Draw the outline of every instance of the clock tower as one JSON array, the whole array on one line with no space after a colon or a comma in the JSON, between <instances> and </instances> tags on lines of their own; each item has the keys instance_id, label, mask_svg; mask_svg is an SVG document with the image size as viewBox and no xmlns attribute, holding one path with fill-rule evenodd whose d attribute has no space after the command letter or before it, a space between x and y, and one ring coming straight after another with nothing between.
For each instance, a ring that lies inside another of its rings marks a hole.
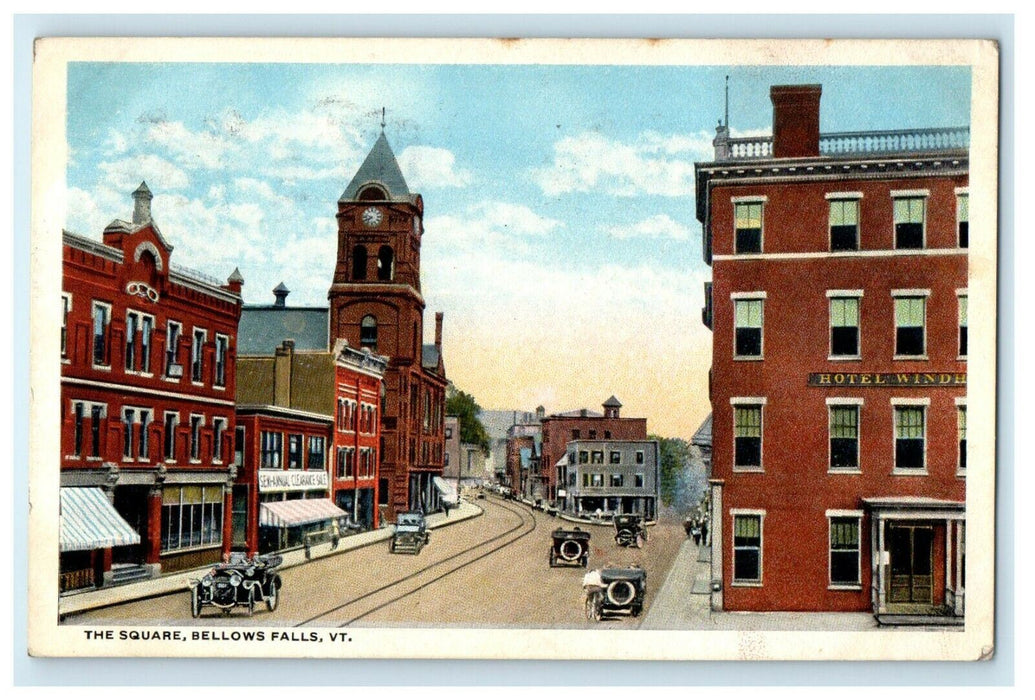
<instances>
[{"instance_id":1,"label":"clock tower","mask_svg":"<svg viewBox=\"0 0 1035 700\"><path fill-rule=\"evenodd\" d=\"M441 350L441 314L436 315L435 345L423 344L423 314L425 307L420 284L420 250L423 231L423 201L421 195L410 192L383 130L375 144L338 201L338 236L337 261L329 293L329 340L332 346L337 339L389 358L384 394L378 403L382 429L382 444L378 454L380 469L379 502L389 519L402 510L434 511L441 505L433 477L441 476L444 447L444 412L446 379Z\"/></svg>"}]
</instances>

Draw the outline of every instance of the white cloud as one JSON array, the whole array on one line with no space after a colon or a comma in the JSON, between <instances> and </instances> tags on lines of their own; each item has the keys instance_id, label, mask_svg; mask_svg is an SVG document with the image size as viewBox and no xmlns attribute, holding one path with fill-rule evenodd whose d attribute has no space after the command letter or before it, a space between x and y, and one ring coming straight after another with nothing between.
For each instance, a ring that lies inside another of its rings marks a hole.
<instances>
[{"instance_id":1,"label":"white cloud","mask_svg":"<svg viewBox=\"0 0 1035 700\"><path fill-rule=\"evenodd\" d=\"M409 146L400 153L397 159L411 190L418 191L443 187L464 187L470 184L474 178L469 170L457 169L454 154L447 149L425 146Z\"/></svg>"},{"instance_id":2,"label":"white cloud","mask_svg":"<svg viewBox=\"0 0 1035 700\"><path fill-rule=\"evenodd\" d=\"M606 229L609 236L623 240L641 238L683 240L688 240L691 236L691 232L688 227L674 220L666 214L657 214L628 226L611 226Z\"/></svg>"},{"instance_id":3,"label":"white cloud","mask_svg":"<svg viewBox=\"0 0 1035 700\"><path fill-rule=\"evenodd\" d=\"M550 196L575 192L598 192L617 196L654 195L676 197L688 196L693 190L693 161L701 157L702 142L700 137L667 137L649 132L642 135L633 143L625 143L608 138L598 133L585 132L576 136L562 139L554 144L554 161L549 167L533 170L533 178L545 193Z\"/></svg>"},{"instance_id":4,"label":"white cloud","mask_svg":"<svg viewBox=\"0 0 1035 700\"><path fill-rule=\"evenodd\" d=\"M225 163L225 157L233 146L221 135L205 131L190 131L182 122L160 121L151 121L146 127L145 138L153 144L165 149L175 161L183 167L194 170L198 168L213 169L221 168Z\"/></svg>"},{"instance_id":5,"label":"white cloud","mask_svg":"<svg viewBox=\"0 0 1035 700\"><path fill-rule=\"evenodd\" d=\"M496 201L487 201L470 206L463 213L429 217L426 222L426 229L435 240L435 244L447 246L455 251L471 252L488 248L506 251L510 254L525 252L528 247L528 239L542 236L562 226L560 221L538 215L526 206Z\"/></svg>"},{"instance_id":6,"label":"white cloud","mask_svg":"<svg viewBox=\"0 0 1035 700\"><path fill-rule=\"evenodd\" d=\"M137 188L142 181L147 181L152 191L166 191L186 188L190 182L186 173L167 159L151 154L143 154L112 161L98 163L98 168L103 174L105 183L116 190L128 194Z\"/></svg>"}]
</instances>

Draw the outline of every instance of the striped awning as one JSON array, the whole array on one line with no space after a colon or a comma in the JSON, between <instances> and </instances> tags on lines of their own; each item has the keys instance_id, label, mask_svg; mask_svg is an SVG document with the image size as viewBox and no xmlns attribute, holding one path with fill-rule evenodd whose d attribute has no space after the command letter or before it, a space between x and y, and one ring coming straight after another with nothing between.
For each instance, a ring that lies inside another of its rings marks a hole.
<instances>
[{"instance_id":1,"label":"striped awning","mask_svg":"<svg viewBox=\"0 0 1035 700\"><path fill-rule=\"evenodd\" d=\"M433 479L433 484L439 492L443 500L449 503L457 503L459 499L456 491L452 484L451 484L441 477L435 476Z\"/></svg>"},{"instance_id":2,"label":"striped awning","mask_svg":"<svg viewBox=\"0 0 1035 700\"><path fill-rule=\"evenodd\" d=\"M60 489L60 524L59 547L61 552L101 549L140 543L140 536L117 511L108 499L101 488L93 487L66 487Z\"/></svg>"},{"instance_id":3,"label":"striped awning","mask_svg":"<svg viewBox=\"0 0 1035 700\"><path fill-rule=\"evenodd\" d=\"M280 528L298 526L347 516L346 512L339 508L330 499L296 499L292 500L268 502L260 504L260 525Z\"/></svg>"}]
</instances>

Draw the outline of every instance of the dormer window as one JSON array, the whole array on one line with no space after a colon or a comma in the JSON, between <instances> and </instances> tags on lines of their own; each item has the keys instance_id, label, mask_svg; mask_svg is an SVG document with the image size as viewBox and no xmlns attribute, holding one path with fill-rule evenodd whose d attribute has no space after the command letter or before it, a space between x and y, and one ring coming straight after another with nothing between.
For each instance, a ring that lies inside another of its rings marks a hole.
<instances>
[{"instance_id":1,"label":"dormer window","mask_svg":"<svg viewBox=\"0 0 1035 700\"><path fill-rule=\"evenodd\" d=\"M375 185L368 185L359 192L358 199L363 201L384 200L388 199L387 193L379 187Z\"/></svg>"}]
</instances>

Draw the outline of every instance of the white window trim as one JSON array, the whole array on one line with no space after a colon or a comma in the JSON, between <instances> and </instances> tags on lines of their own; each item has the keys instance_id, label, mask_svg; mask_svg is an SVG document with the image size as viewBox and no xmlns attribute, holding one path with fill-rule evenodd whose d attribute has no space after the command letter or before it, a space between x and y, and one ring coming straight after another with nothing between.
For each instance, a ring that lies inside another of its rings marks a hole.
<instances>
[{"instance_id":1,"label":"white window trim","mask_svg":"<svg viewBox=\"0 0 1035 700\"><path fill-rule=\"evenodd\" d=\"M760 435L759 460L760 464L756 466L739 466L733 463L732 468L733 473L764 473L764 449L765 429L764 431L766 397L760 397L754 398L748 397L730 397L730 404L733 406L759 406L760 410ZM733 445L732 444L734 459L735 459L736 442L735 410L731 417L734 422L732 433Z\"/></svg>"},{"instance_id":2,"label":"white window trim","mask_svg":"<svg viewBox=\"0 0 1035 700\"><path fill-rule=\"evenodd\" d=\"M731 300L734 306L733 313L734 327L732 357L733 361L752 362L764 361L765 357L765 308L766 292L739 292L731 293ZM760 335L760 351L758 355L739 355L736 351L736 342L737 344L736 332L738 327L736 324L736 303L739 301L762 301Z\"/></svg>"},{"instance_id":3,"label":"white window trim","mask_svg":"<svg viewBox=\"0 0 1035 700\"><path fill-rule=\"evenodd\" d=\"M736 405L747 404L752 405L757 404L765 406L767 402L767 397L730 397L729 401L731 405Z\"/></svg>"},{"instance_id":4,"label":"white window trim","mask_svg":"<svg viewBox=\"0 0 1035 700\"><path fill-rule=\"evenodd\" d=\"M731 565L731 587L762 588L764 579L764 522L767 510L761 509L730 509L730 527ZM759 579L738 581L735 577L735 520L737 516L757 516L759 520L759 563L758 567Z\"/></svg>"},{"instance_id":5,"label":"white window trim","mask_svg":"<svg viewBox=\"0 0 1035 700\"><path fill-rule=\"evenodd\" d=\"M965 414L967 405L966 401L966 397L956 397L955 404L957 411L957 437L956 441L957 449L957 454L956 477L965 477L967 471L965 468L961 468L963 454L960 453L959 446L959 438L958 434L959 424L959 411L962 409ZM969 436L967 439L969 447Z\"/></svg>"},{"instance_id":6,"label":"white window trim","mask_svg":"<svg viewBox=\"0 0 1035 700\"><path fill-rule=\"evenodd\" d=\"M927 351L927 313L928 307L927 300L931 294L931 289L892 289L891 294L893 300L899 298L921 298L925 299L924 308L923 335L923 344L924 352L919 355L906 355L894 354L892 360L919 361L925 361L930 360ZM898 326L893 302L892 312L893 332L893 343L897 346L897 334Z\"/></svg>"},{"instance_id":7,"label":"white window trim","mask_svg":"<svg viewBox=\"0 0 1035 700\"><path fill-rule=\"evenodd\" d=\"M136 447L133 437L133 427L139 423L139 413L141 409L135 406L127 405L122 405L120 412L121 424L125 426L130 435L130 454L127 456L125 452L125 434L123 437L123 447L122 462L129 463L135 462L137 458L135 453L139 451L132 448ZM133 421L127 424L126 417L127 411L134 411Z\"/></svg>"},{"instance_id":8,"label":"white window trim","mask_svg":"<svg viewBox=\"0 0 1035 700\"><path fill-rule=\"evenodd\" d=\"M829 192L825 194L825 199L833 201L842 200L860 200L865 197L862 192L856 191L850 192Z\"/></svg>"},{"instance_id":9,"label":"white window trim","mask_svg":"<svg viewBox=\"0 0 1035 700\"><path fill-rule=\"evenodd\" d=\"M895 199L902 198L926 198L930 196L930 190L926 189L908 189L904 190L891 190L890 193L891 198Z\"/></svg>"},{"instance_id":10,"label":"white window trim","mask_svg":"<svg viewBox=\"0 0 1035 700\"><path fill-rule=\"evenodd\" d=\"M207 329L198 327L192 327L191 342L191 384L194 386L204 386L204 358L205 346L208 340L208 333ZM194 380L193 375L193 370L195 362L195 358L194 354L197 334L200 330L202 337L201 345L198 349L198 360L201 376L201 380Z\"/></svg>"},{"instance_id":11,"label":"white window trim","mask_svg":"<svg viewBox=\"0 0 1035 700\"><path fill-rule=\"evenodd\" d=\"M827 474L862 474L862 455L861 444L862 422L862 409L865 399L852 397L826 397L828 432L826 443L828 449ZM830 425L832 408L844 407L853 405L857 410L857 420L856 453L857 465L852 468L834 468L831 464L831 446Z\"/></svg>"},{"instance_id":12,"label":"white window trim","mask_svg":"<svg viewBox=\"0 0 1035 700\"><path fill-rule=\"evenodd\" d=\"M931 289L891 289L891 295L893 298L904 297L931 297Z\"/></svg>"},{"instance_id":13,"label":"white window trim","mask_svg":"<svg viewBox=\"0 0 1035 700\"><path fill-rule=\"evenodd\" d=\"M827 536L828 566L828 590L837 591L857 591L862 590L862 524L863 512L856 510L826 510L826 516L828 521ZM830 529L833 518L856 518L858 531L857 566L857 575L858 581L854 583L833 583L831 579L832 573L832 550L830 542Z\"/></svg>"},{"instance_id":14,"label":"white window trim","mask_svg":"<svg viewBox=\"0 0 1035 700\"><path fill-rule=\"evenodd\" d=\"M163 435L162 454L162 458L165 463L175 463L176 459L175 444L175 435L180 423L180 415L179 411L163 411L162 418ZM167 419L170 415L176 417L172 424L173 434L172 438L173 442L172 458L166 456L166 443L169 439L166 429Z\"/></svg>"},{"instance_id":15,"label":"white window trim","mask_svg":"<svg viewBox=\"0 0 1035 700\"><path fill-rule=\"evenodd\" d=\"M731 202L734 208L733 217L733 255L736 257L741 257L764 254L765 248L765 211L768 197L764 195L746 196L731 197ZM736 234L737 230L736 219L736 206L741 204L760 204L762 207L760 218L760 238L759 247L760 249L758 253L741 253L737 251Z\"/></svg>"},{"instance_id":16,"label":"white window trim","mask_svg":"<svg viewBox=\"0 0 1035 700\"><path fill-rule=\"evenodd\" d=\"M734 204L746 204L759 203L764 204L768 202L768 195L745 195L743 196L732 196L730 201Z\"/></svg>"},{"instance_id":17,"label":"white window trim","mask_svg":"<svg viewBox=\"0 0 1035 700\"><path fill-rule=\"evenodd\" d=\"M960 397L955 397L954 402L956 406L967 406L967 398L964 396Z\"/></svg>"},{"instance_id":18,"label":"white window trim","mask_svg":"<svg viewBox=\"0 0 1035 700\"><path fill-rule=\"evenodd\" d=\"M969 315L969 299L968 288L960 288L956 290L957 302L957 322L956 326L957 330L957 351L959 348L960 334L960 330L962 327L960 323L960 299L968 299L968 317ZM958 354L956 359L959 361L966 361L969 355L962 355ZM968 339L968 354L969 352L969 337ZM968 319L968 329L969 327L969 317Z\"/></svg>"},{"instance_id":19,"label":"white window trim","mask_svg":"<svg viewBox=\"0 0 1035 700\"><path fill-rule=\"evenodd\" d=\"M155 410L149 407L137 408L138 412L137 416L138 418L138 423L141 423L140 418L140 412L145 411L148 413L149 419L145 426L145 431L150 424L154 422L155 418ZM144 455L140 455L140 447L138 443L136 461L143 462L149 461L149 456L146 452ZM150 436L148 439L148 446L150 447L151 443Z\"/></svg>"},{"instance_id":20,"label":"white window trim","mask_svg":"<svg viewBox=\"0 0 1035 700\"><path fill-rule=\"evenodd\" d=\"M954 194L958 196L961 195L965 195L969 196L969 186L960 187L954 188Z\"/></svg>"},{"instance_id":21,"label":"white window trim","mask_svg":"<svg viewBox=\"0 0 1035 700\"><path fill-rule=\"evenodd\" d=\"M930 397L915 398L893 397L890 401L892 407L891 416L892 453L893 461L891 475L896 476L928 476L928 464L927 459L929 443L928 428ZM923 456L923 463L920 469L898 468L896 456L897 452L896 413L896 407L923 407L923 433L924 437Z\"/></svg>"},{"instance_id":22,"label":"white window trim","mask_svg":"<svg viewBox=\"0 0 1035 700\"><path fill-rule=\"evenodd\" d=\"M863 290L827 290L826 295L828 299L828 361L858 361L862 360L861 351L862 334L861 329L861 300L864 296ZM853 355L833 355L833 331L830 302L835 299L857 299L858 305L857 342L857 353Z\"/></svg>"},{"instance_id":23,"label":"white window trim","mask_svg":"<svg viewBox=\"0 0 1035 700\"><path fill-rule=\"evenodd\" d=\"M217 416L212 418L213 440L213 464L223 464L225 459L222 459L222 450L218 443L219 443L219 434L217 430L217 424L222 423L223 427L223 433L226 434L229 426L229 422L227 418L222 416ZM216 458L216 454L220 455L219 459Z\"/></svg>"},{"instance_id":24,"label":"white window trim","mask_svg":"<svg viewBox=\"0 0 1035 700\"><path fill-rule=\"evenodd\" d=\"M190 445L188 451L188 459L191 464L197 464L202 462L201 443L202 430L206 427L205 414L190 413L188 425L191 430L191 436ZM193 432L193 422L194 418L201 418L198 427L196 445ZM195 446L198 456L197 458L191 457L190 452L194 451Z\"/></svg>"},{"instance_id":25,"label":"white window trim","mask_svg":"<svg viewBox=\"0 0 1035 700\"><path fill-rule=\"evenodd\" d=\"M174 355L178 355L179 345L182 338L184 326L182 322L171 320L167 320L166 326L165 349L162 360L163 364L162 369L162 377L164 381L175 383L180 383L184 379L183 364L178 363L181 368L181 376L178 378L169 376L168 372L169 356L169 352L173 350L174 356L174 360L180 359ZM171 332L173 325L178 328L176 348L171 346L172 333Z\"/></svg>"},{"instance_id":26,"label":"white window trim","mask_svg":"<svg viewBox=\"0 0 1035 700\"><path fill-rule=\"evenodd\" d=\"M65 317L65 311L62 307L62 327L65 331L66 339L66 345L61 354L61 360L62 364L71 364L71 359L68 355L68 348L70 339L68 322ZM70 320L73 310L73 294L66 292L61 292L62 301L67 300L68 305L67 310L68 317Z\"/></svg>"},{"instance_id":27,"label":"white window trim","mask_svg":"<svg viewBox=\"0 0 1035 700\"><path fill-rule=\"evenodd\" d=\"M112 307L111 303L96 300L92 300L91 304L90 331L90 345L89 349L91 360L91 365L93 369L110 372L112 368L111 357L113 350L111 343ZM106 330L108 350L109 355L107 364L99 364L95 363L94 346L95 331L94 326L94 315L96 307L104 307L107 311L107 323Z\"/></svg>"},{"instance_id":28,"label":"white window trim","mask_svg":"<svg viewBox=\"0 0 1035 700\"><path fill-rule=\"evenodd\" d=\"M891 199L924 199L922 227L922 240L920 250L927 249L926 235L927 231L926 223L927 219L927 199L930 194L929 190L923 189L918 189L914 190L895 190L891 191ZM896 223L893 212L892 220L893 226L892 231L893 237L894 249L899 250L918 250L913 248L898 248L894 227Z\"/></svg>"},{"instance_id":29,"label":"white window trim","mask_svg":"<svg viewBox=\"0 0 1035 700\"><path fill-rule=\"evenodd\" d=\"M230 340L228 335L216 332L214 335L216 352L213 357L213 376L212 389L225 392L229 371ZM220 339L225 340L224 375L222 384L217 383L216 369L218 365L218 349Z\"/></svg>"}]
</instances>

